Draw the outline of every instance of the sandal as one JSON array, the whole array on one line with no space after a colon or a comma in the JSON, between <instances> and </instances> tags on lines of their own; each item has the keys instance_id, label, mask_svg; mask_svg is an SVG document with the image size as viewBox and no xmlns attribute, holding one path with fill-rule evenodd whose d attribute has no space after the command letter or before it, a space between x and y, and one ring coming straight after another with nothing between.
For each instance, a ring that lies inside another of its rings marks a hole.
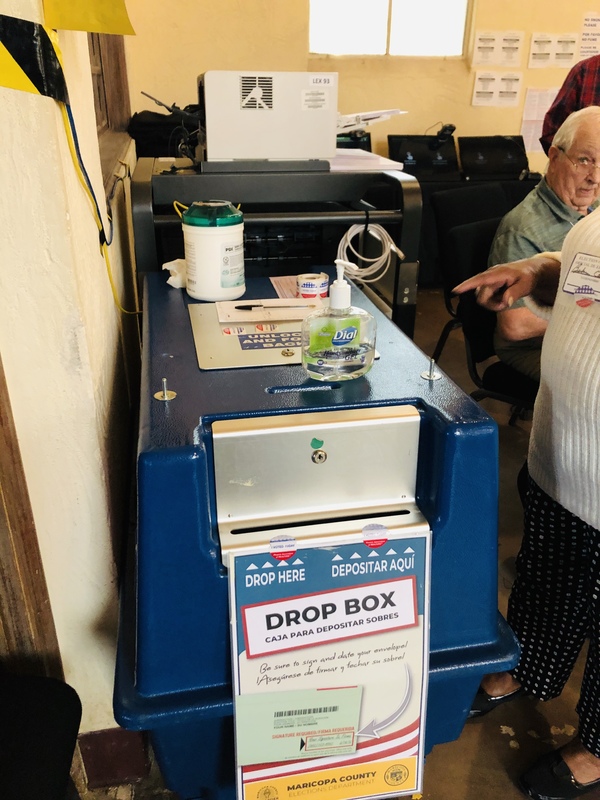
<instances>
[{"instance_id":1,"label":"sandal","mask_svg":"<svg viewBox=\"0 0 600 800\"><path fill-rule=\"evenodd\" d=\"M562 757L559 750L548 753L541 758L526 772L522 775L519 781L519 788L527 795L535 800L574 800L600 786L600 779L584 784L578 782L574 777L570 769Z\"/></svg>"},{"instance_id":2,"label":"sandal","mask_svg":"<svg viewBox=\"0 0 600 800\"><path fill-rule=\"evenodd\" d=\"M511 701L524 693L524 689L521 687L509 693L498 696L491 696L480 686L474 699L468 718L472 718L482 716L493 710L498 706L504 703Z\"/></svg>"}]
</instances>

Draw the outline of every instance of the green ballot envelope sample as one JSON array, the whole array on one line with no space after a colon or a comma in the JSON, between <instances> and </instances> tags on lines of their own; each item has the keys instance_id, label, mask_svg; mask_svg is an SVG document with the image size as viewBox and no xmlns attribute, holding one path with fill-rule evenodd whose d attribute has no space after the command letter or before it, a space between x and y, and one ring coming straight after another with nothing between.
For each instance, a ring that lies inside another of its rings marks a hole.
<instances>
[{"instance_id":1,"label":"green ballot envelope sample","mask_svg":"<svg viewBox=\"0 0 600 800\"><path fill-rule=\"evenodd\" d=\"M288 691L237 696L235 704L236 740L238 765L245 765L319 756L338 755L353 753L356 749L362 691L362 687L348 687L336 689Z\"/></svg>"}]
</instances>

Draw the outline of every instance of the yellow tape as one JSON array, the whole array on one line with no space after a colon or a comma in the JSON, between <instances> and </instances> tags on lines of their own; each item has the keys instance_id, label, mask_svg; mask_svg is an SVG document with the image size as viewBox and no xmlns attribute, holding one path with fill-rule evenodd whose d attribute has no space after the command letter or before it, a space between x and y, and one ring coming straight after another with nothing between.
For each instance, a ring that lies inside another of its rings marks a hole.
<instances>
[{"instance_id":1,"label":"yellow tape","mask_svg":"<svg viewBox=\"0 0 600 800\"><path fill-rule=\"evenodd\" d=\"M51 97L62 102L68 102L68 95L60 51L56 32L37 23L6 15L0 13L0 85L19 90Z\"/></svg>"},{"instance_id":2,"label":"yellow tape","mask_svg":"<svg viewBox=\"0 0 600 800\"><path fill-rule=\"evenodd\" d=\"M21 68L13 58L2 43L0 43L0 85L10 88L40 95L39 91L31 81L25 74Z\"/></svg>"}]
</instances>

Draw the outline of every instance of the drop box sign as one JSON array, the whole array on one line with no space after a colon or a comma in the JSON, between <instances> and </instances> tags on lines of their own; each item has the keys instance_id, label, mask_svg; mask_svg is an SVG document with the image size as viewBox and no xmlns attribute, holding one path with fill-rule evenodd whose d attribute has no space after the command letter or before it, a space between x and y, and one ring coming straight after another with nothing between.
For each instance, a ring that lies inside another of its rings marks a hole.
<instances>
[{"instance_id":1,"label":"drop box sign","mask_svg":"<svg viewBox=\"0 0 600 800\"><path fill-rule=\"evenodd\" d=\"M230 561L230 576L238 796L247 800L306 800L314 797L338 800L411 794L421 791L428 656L429 532L404 534L382 528L377 539L358 533L331 546L297 548L292 538L256 552L234 554Z\"/></svg>"}]
</instances>

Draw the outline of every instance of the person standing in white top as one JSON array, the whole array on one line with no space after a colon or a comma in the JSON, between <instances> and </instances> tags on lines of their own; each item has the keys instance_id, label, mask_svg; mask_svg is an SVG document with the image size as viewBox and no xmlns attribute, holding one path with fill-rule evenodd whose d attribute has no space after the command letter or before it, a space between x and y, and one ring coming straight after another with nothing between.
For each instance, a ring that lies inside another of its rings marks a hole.
<instances>
[{"instance_id":1,"label":"person standing in white top","mask_svg":"<svg viewBox=\"0 0 600 800\"><path fill-rule=\"evenodd\" d=\"M582 219L567 235L561 253L547 253L489 269L455 287L456 294L474 289L481 304L495 312L507 309L522 296L530 309L549 320L542 348L540 388L535 403L528 458L530 478L523 540L517 560L517 576L509 598L508 621L521 643L520 660L513 671L485 676L473 704L471 716L479 716L524 693L546 701L561 694L587 637L589 647L578 705L579 727L577 736L562 749L547 754L521 776L520 789L536 800L572 800L600 787L600 276L600 212ZM596 170L600 168L600 152L578 154Z\"/></svg>"}]
</instances>

